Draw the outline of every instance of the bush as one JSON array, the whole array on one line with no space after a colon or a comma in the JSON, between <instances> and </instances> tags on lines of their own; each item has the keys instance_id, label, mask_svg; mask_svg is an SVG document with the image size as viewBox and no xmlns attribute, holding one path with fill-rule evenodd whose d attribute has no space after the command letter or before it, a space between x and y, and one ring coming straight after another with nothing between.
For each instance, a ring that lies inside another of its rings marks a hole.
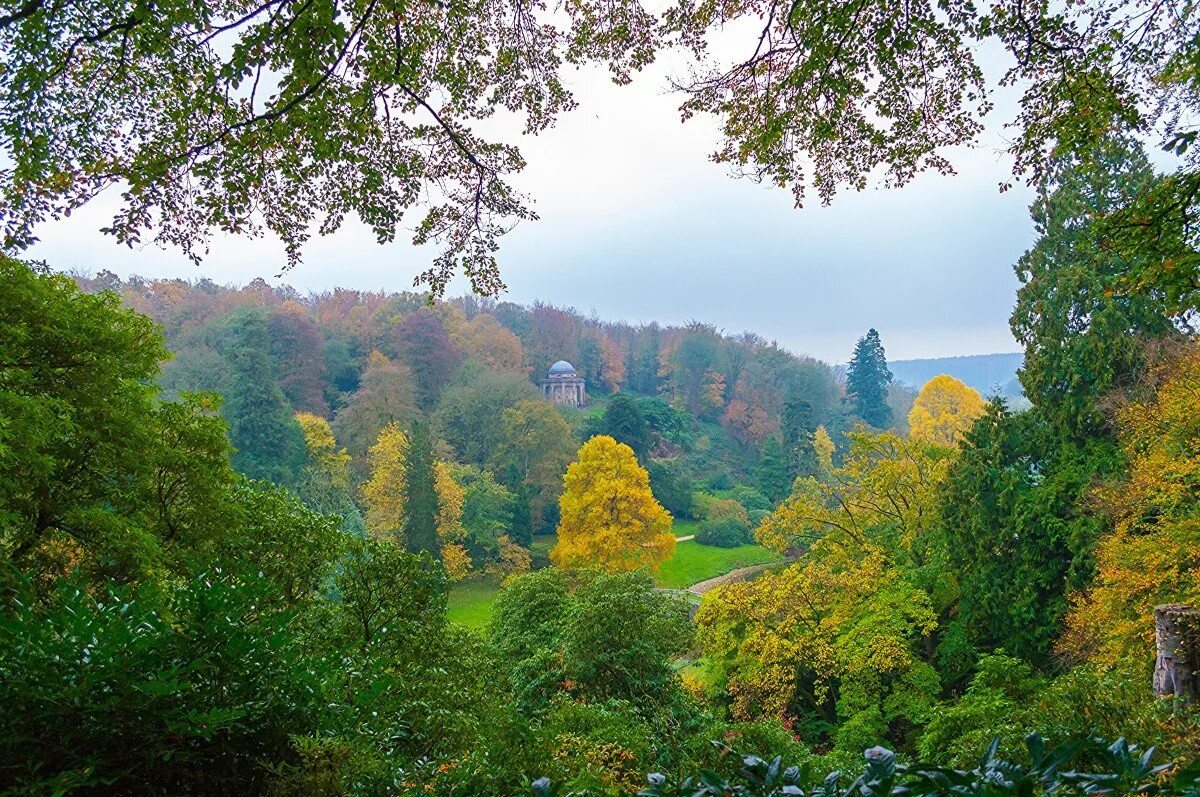
<instances>
[{"instance_id":1,"label":"bush","mask_svg":"<svg viewBox=\"0 0 1200 797\"><path fill-rule=\"evenodd\" d=\"M773 503L757 489L743 485L738 485L732 490L733 498L749 512L761 511L766 512L772 511L774 507Z\"/></svg>"},{"instance_id":2,"label":"bush","mask_svg":"<svg viewBox=\"0 0 1200 797\"><path fill-rule=\"evenodd\" d=\"M730 515L714 520L706 520L702 522L695 538L698 544L724 548L731 548L752 542L751 526L739 517Z\"/></svg>"},{"instance_id":3,"label":"bush","mask_svg":"<svg viewBox=\"0 0 1200 797\"><path fill-rule=\"evenodd\" d=\"M151 788L167 793L255 793L264 787L263 761L287 761L293 756L290 735L307 731L322 700L321 682L339 663L307 656L301 638L292 631L293 612L260 610L271 605L274 586L264 576L244 578L216 570L200 574L166 596L165 606L156 595L109 587L98 600L74 583L63 581L42 607L22 595L0 617L0 704L5 718L0 731L0 792L64 792L97 787L111 793L133 793Z\"/></svg>"},{"instance_id":4,"label":"bush","mask_svg":"<svg viewBox=\"0 0 1200 797\"><path fill-rule=\"evenodd\" d=\"M694 481L674 463L656 461L650 463L647 468L650 480L651 489L656 499L675 517L688 519L696 517L696 507L693 499Z\"/></svg>"},{"instance_id":5,"label":"bush","mask_svg":"<svg viewBox=\"0 0 1200 797\"><path fill-rule=\"evenodd\" d=\"M508 667L514 701L537 712L563 693L585 700L625 700L644 707L669 699L678 686L671 660L691 644L691 628L685 604L655 590L653 579L643 572L612 574L593 571L569 572L551 568L514 578L498 598L490 629L492 642Z\"/></svg>"}]
</instances>

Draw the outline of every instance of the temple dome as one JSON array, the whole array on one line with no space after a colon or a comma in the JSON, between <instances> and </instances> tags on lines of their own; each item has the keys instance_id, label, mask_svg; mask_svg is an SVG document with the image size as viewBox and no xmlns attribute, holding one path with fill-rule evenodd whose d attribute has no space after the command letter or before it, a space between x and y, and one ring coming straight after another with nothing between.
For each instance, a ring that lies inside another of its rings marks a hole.
<instances>
[{"instance_id":1,"label":"temple dome","mask_svg":"<svg viewBox=\"0 0 1200 797\"><path fill-rule=\"evenodd\" d=\"M576 374L575 367L565 360L559 360L549 368L548 375L553 376L572 376Z\"/></svg>"}]
</instances>

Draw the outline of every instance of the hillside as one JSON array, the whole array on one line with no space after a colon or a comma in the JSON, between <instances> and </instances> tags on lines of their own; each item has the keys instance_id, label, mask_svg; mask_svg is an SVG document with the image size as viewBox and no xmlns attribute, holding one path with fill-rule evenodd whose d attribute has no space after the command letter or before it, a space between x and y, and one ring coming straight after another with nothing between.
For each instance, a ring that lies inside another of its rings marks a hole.
<instances>
[{"instance_id":1,"label":"hillside","mask_svg":"<svg viewBox=\"0 0 1200 797\"><path fill-rule=\"evenodd\" d=\"M914 388L918 389L934 376L945 373L958 378L987 397L997 393L1008 398L1015 398L1022 395L1020 384L1016 378L1016 373L1023 361L1023 353L1013 352L950 357L889 361L889 367L897 381Z\"/></svg>"}]
</instances>

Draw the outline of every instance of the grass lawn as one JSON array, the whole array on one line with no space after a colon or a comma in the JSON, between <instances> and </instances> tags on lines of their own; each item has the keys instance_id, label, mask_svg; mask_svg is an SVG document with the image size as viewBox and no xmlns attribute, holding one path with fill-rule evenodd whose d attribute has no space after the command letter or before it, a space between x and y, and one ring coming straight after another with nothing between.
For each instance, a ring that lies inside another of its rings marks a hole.
<instances>
[{"instance_id":1,"label":"grass lawn","mask_svg":"<svg viewBox=\"0 0 1200 797\"><path fill-rule=\"evenodd\" d=\"M500 590L499 583L486 579L478 579L455 585L450 592L447 616L449 620L471 628L481 628L486 625L492 614L495 600Z\"/></svg>"},{"instance_id":2,"label":"grass lawn","mask_svg":"<svg viewBox=\"0 0 1200 797\"><path fill-rule=\"evenodd\" d=\"M746 545L727 549L700 545L693 540L677 543L674 556L660 567L658 581L661 586L670 588L683 589L701 581L721 575L742 567L779 561L781 557L774 552L757 545Z\"/></svg>"},{"instance_id":3,"label":"grass lawn","mask_svg":"<svg viewBox=\"0 0 1200 797\"><path fill-rule=\"evenodd\" d=\"M674 521L672 531L677 538L683 536L695 535L698 531L700 526L700 522L696 520L686 520L676 518Z\"/></svg>"},{"instance_id":4,"label":"grass lawn","mask_svg":"<svg viewBox=\"0 0 1200 797\"><path fill-rule=\"evenodd\" d=\"M658 577L659 586L677 589L683 589L701 581L724 574L741 567L781 561L780 555L758 545L745 545L730 549L699 545L694 540L677 543L674 557L661 566ZM491 617L494 603L501 587L494 580L478 579L455 585L449 595L448 619L470 628L483 628ZM697 521L677 521L673 528L677 537L696 533ZM539 538L534 543L545 545L547 540Z\"/></svg>"}]
</instances>

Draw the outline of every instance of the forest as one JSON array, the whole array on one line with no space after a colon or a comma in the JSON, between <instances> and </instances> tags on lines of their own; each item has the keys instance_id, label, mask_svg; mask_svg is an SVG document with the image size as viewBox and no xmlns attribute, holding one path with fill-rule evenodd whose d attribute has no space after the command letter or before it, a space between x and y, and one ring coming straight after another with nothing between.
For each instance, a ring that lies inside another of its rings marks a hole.
<instances>
[{"instance_id":1,"label":"forest","mask_svg":"<svg viewBox=\"0 0 1200 797\"><path fill-rule=\"evenodd\" d=\"M1155 607L1200 598L1195 394L1200 364L1186 312L1152 295L1131 302L1110 293L1114 260L1088 252L1090 187L1110 196L1153 174L1139 147L1119 141L1111 173L1071 166L1034 210L1043 234L1017 265L1024 278L1012 325L1027 347L1020 378L1032 407L1018 412L947 374L932 378L916 395L894 384L880 335L870 329L850 354L845 374L749 334L728 336L708 324L623 326L546 305L347 291L302 295L286 287L70 275L9 259L3 262L5 587L10 596L4 622L5 785L15 791L125 791L146 783L169 792L595 794L647 793L723 793L722 778L758 778L730 749L757 755L766 778L861 769L863 749L887 751L869 767L971 766L995 738L1014 766L1115 770L1131 789L1161 782L1165 768L1200 757L1200 714L1154 695ZM538 387L552 364L567 357L588 386L585 406L553 404ZM688 587L741 565L751 572L696 594ZM1024 748L1029 733L1071 748ZM1062 323L1082 311L1093 319L1084 333Z\"/></svg>"},{"instance_id":2,"label":"forest","mask_svg":"<svg viewBox=\"0 0 1200 797\"><path fill-rule=\"evenodd\" d=\"M0 795L530 795L534 797L855 797L1200 794L1200 188L1194 119L1200 88L1200 13L1194 5L1089 0L1073 3L800 0L648 6L637 0L578 0L565 4L372 0L187 2L0 0ZM1019 95L1004 141L1013 179L1031 186L1033 243L1018 259L1010 333L1023 349L1014 384L993 378L1018 359L942 358L947 374L914 360L894 377L879 329L865 328L841 367L714 324L617 323L550 304L504 300L501 238L536 215L511 181L526 163L515 143L479 132L494 115L514 116L534 136L577 105L565 76L589 63L628 84L666 50L691 57L691 77L675 82L681 117L715 116L720 133L713 161L804 199L953 172L952 150L977 143L998 90ZM211 236L273 234L293 267L314 235L332 235L351 215L387 244L403 229L436 250L410 291L298 290L254 276L228 286L201 276ZM202 266L194 279L152 279L41 262L30 254L46 224L63 220L107 191L116 241L174 247ZM998 79L976 60L990 46L1012 61ZM749 29L743 59L721 68L715 59ZM446 296L456 274L471 292Z\"/></svg>"}]
</instances>

